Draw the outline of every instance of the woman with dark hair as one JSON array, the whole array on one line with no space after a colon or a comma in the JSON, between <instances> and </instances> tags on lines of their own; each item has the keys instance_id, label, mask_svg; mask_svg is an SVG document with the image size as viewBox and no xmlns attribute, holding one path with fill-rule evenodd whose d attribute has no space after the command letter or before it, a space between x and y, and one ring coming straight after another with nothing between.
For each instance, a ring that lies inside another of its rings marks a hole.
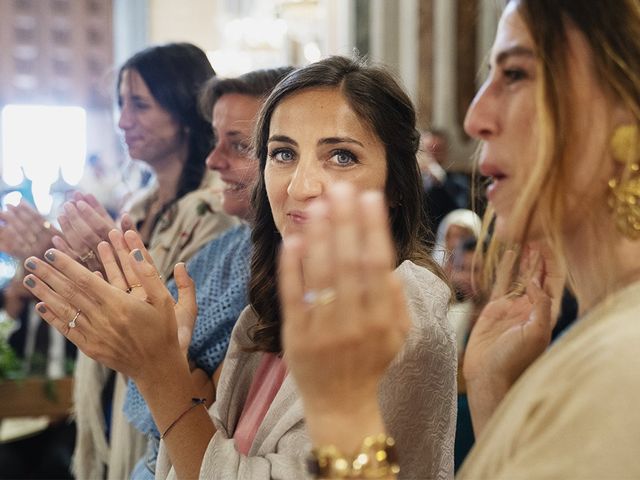
<instances>
[{"instance_id":1,"label":"woman with dark hair","mask_svg":"<svg viewBox=\"0 0 640 480\"><path fill-rule=\"evenodd\" d=\"M164 440L155 476L222 478L300 478L305 474L302 460L308 452L309 441L297 388L287 369L287 352L282 350L280 336L282 324L277 293L277 253L283 241L305 229L316 201L326 197L329 188L343 182L360 191L373 190L384 192L393 236L393 257L390 262L409 295L404 307L414 323L402 353L387 370L379 391L379 403L387 424L407 454L399 462L419 478L446 478L452 476L456 391L456 350L452 331L445 316L451 292L440 271L424 248L421 217L421 182L416 157L419 136L415 128L415 112L408 97L385 70L342 57L332 57L292 72L276 87L261 110L257 128L258 181L253 197L255 213L249 305L243 312L234 327L210 418L192 385L178 333L187 331L194 320L187 314L194 300L191 285L181 266L175 269L180 294L177 304L160 290L161 282L140 245L131 243L130 264L144 290L143 299L106 287L102 280L82 269L59 251L49 250L45 261L29 258L29 289L45 303L39 304L39 313L86 353L133 378L149 406ZM306 291L306 308L313 313L333 308L338 292L326 286L330 274L313 276L320 251L308 251L299 287ZM341 257L341 245L326 243L319 247ZM82 321L71 329L66 318L80 311ZM73 284L83 286L76 296L67 295ZM356 294L361 285L353 284L341 286ZM135 322L121 324L123 312ZM366 415L353 404L353 416Z\"/></svg>"},{"instance_id":2,"label":"woman with dark hair","mask_svg":"<svg viewBox=\"0 0 640 480\"><path fill-rule=\"evenodd\" d=\"M493 237L488 256L507 248L497 265L492 295L470 334L463 366L476 443L459 472L460 479L640 478L639 346L640 342L640 100L640 0L572 0L510 0L504 9L490 56L490 72L466 113L465 130L480 142L479 171L490 179L488 220L493 221ZM340 308L310 322L302 307L305 294L297 287L303 246L311 250L320 239L308 236L285 246L280 273L285 321L284 343L290 366L305 401L307 418L317 451L326 453L318 478L334 478L338 469L363 451L388 454L391 449L371 385L377 385L387 365L402 346L408 322L398 310L403 295L378 295L381 289L394 289L392 274L384 264L391 250L382 205L339 212L341 205L359 205L353 192L335 199L327 215L311 220L336 226L326 237L339 239L345 224L359 231L362 244L376 246L335 261L327 255L318 264L327 263L339 272L332 279L339 285L364 272L372 279L356 302L342 295L335 301ZM579 303L579 319L549 347L556 305L567 279ZM394 460L375 464L375 474L391 479L396 471ZM370 412L367 417L348 416L342 406L354 402ZM349 351L334 348L335 342L348 333L355 346ZM372 467L351 472L351 478L372 478ZM310 342L325 343L323 356L307 347ZM383 434L374 449L363 438ZM326 358L331 358L334 376L323 375L328 369ZM401 472L401 476L420 477L414 472ZM372 315L378 329L371 330ZM400 459L407 453L398 447Z\"/></svg>"},{"instance_id":3,"label":"woman with dark hair","mask_svg":"<svg viewBox=\"0 0 640 480\"><path fill-rule=\"evenodd\" d=\"M130 57L119 70L117 80L117 95L120 114L118 125L122 131L131 158L145 162L154 172L154 182L123 208L123 230L132 227L138 230L161 275L168 280L176 263L187 260L208 242L235 224L237 220L223 212L214 190L215 175L206 171L205 160L213 144L211 125L199 109L198 98L203 86L215 74L204 52L196 46L185 43L172 43L148 48ZM127 423L122 414L126 379L116 375L113 395L108 394L111 371L81 354L76 365L74 391L77 426L77 439L73 465L75 474L80 478L101 478L106 465L109 478L128 477L134 464L143 453L145 439ZM81 260L92 270L100 269L96 248L100 241L108 240L108 233L116 224L91 195L77 193L74 200L66 203L59 221L64 237L54 237L53 242L56 247ZM101 395L102 391L112 415L106 419L102 418ZM115 442L107 443L106 430Z\"/></svg>"},{"instance_id":4,"label":"woman with dark hair","mask_svg":"<svg viewBox=\"0 0 640 480\"><path fill-rule=\"evenodd\" d=\"M122 131L131 157L145 162L154 171L157 182L151 189L125 209L150 251L161 274L169 277L176 262L191 257L209 238L232 225L225 216L209 214L220 210L211 191L213 179L207 172L204 161L212 147L214 141L210 123L199 109L198 97L205 83L215 74L204 52L196 46L186 43L177 43L151 47L133 55L119 70L117 82L118 103L121 111L118 124ZM215 219L226 219L221 226ZM181 216L188 217L181 221Z\"/></svg>"}]
</instances>

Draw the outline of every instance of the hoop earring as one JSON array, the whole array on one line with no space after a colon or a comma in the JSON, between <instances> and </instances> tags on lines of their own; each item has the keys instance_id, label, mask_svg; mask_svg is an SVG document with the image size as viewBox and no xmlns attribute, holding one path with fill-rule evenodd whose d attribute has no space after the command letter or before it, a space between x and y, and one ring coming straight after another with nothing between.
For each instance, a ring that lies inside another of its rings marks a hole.
<instances>
[{"instance_id":1,"label":"hoop earring","mask_svg":"<svg viewBox=\"0 0 640 480\"><path fill-rule=\"evenodd\" d=\"M616 226L619 232L633 240L640 238L640 142L640 132L637 124L626 124L618 127L614 130L610 143L611 154L614 160L623 165L623 171L620 178L612 178L608 183L610 191L609 205L612 209Z\"/></svg>"}]
</instances>

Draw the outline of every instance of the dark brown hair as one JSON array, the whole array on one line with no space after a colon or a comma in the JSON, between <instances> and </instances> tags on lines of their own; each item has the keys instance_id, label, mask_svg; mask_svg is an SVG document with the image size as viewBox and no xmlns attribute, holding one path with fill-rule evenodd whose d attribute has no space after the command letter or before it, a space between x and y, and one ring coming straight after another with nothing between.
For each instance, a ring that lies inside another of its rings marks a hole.
<instances>
[{"instance_id":1,"label":"dark brown hair","mask_svg":"<svg viewBox=\"0 0 640 480\"><path fill-rule=\"evenodd\" d=\"M425 247L426 229L423 218L422 203L423 194L421 177L416 158L419 142L415 111L409 98L388 71L380 67L367 65L363 61L334 56L294 71L276 87L263 106L257 125L255 143L260 172L252 200L255 211L253 238L254 247L249 290L249 300L259 319L257 325L249 332L255 350L278 352L282 350L280 337L281 315L277 291L277 255L282 239L275 225L267 195L264 179L270 123L274 111L283 99L303 90L315 88L338 88L355 113L369 125L385 146L387 164L386 197L390 207L389 218L396 251L397 265L408 259L424 266L444 279L444 275L432 259Z\"/></svg>"},{"instance_id":2,"label":"dark brown hair","mask_svg":"<svg viewBox=\"0 0 640 480\"><path fill-rule=\"evenodd\" d=\"M125 70L134 70L141 76L155 100L165 109L182 128L188 145L188 155L177 186L176 200L199 187L206 169L205 159L211 148L213 139L210 123L202 116L198 107L198 98L203 85L216 74L203 50L189 43L171 43L149 47L135 54L124 63L119 70L116 84L118 103L121 104L120 87Z\"/></svg>"}]
</instances>

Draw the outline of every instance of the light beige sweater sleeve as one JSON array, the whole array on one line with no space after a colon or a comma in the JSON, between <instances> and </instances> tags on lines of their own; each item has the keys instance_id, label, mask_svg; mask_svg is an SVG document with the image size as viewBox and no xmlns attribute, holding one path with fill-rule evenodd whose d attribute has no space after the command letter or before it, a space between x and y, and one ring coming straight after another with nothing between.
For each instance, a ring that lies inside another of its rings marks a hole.
<instances>
[{"instance_id":1,"label":"light beige sweater sleeve","mask_svg":"<svg viewBox=\"0 0 640 480\"><path fill-rule=\"evenodd\" d=\"M640 283L617 294L593 309L589 315L581 319L524 373L497 409L459 473L462 479L640 479L640 357L637 352L640 341Z\"/></svg>"},{"instance_id":2,"label":"light beige sweater sleeve","mask_svg":"<svg viewBox=\"0 0 640 480\"><path fill-rule=\"evenodd\" d=\"M381 384L379 397L385 423L398 443L402 479L444 479L453 477L453 452L456 400L456 351L454 337L446 316L449 294L447 286L431 272L406 261L396 270L404 283L413 326L403 349L389 368ZM199 478L216 479L306 479L304 460L310 449L310 442L304 423L302 404L292 377L287 375L256 435L248 456L238 454L232 437L261 354L243 352L242 348L248 346L247 330L257 319L249 306L240 316L232 334L230 348L225 361L218 391L219 397L209 411L217 430L206 451ZM176 478L162 443L156 471L156 479Z\"/></svg>"}]
</instances>

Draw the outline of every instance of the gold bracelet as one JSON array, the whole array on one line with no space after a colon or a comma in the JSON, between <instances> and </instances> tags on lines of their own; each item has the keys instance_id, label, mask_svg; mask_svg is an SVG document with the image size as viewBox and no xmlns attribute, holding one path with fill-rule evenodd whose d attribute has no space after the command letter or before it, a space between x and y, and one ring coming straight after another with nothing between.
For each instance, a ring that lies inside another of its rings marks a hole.
<instances>
[{"instance_id":1,"label":"gold bracelet","mask_svg":"<svg viewBox=\"0 0 640 480\"><path fill-rule=\"evenodd\" d=\"M394 439L386 434L380 434L375 436L369 436L365 438L359 451L350 456L345 456L333 445L325 446L313 449L307 463L308 472L315 478L322 479L343 479L375 479L388 478L400 472Z\"/></svg>"},{"instance_id":2,"label":"gold bracelet","mask_svg":"<svg viewBox=\"0 0 640 480\"><path fill-rule=\"evenodd\" d=\"M192 404L179 415L164 431L159 438L164 439L173 428L186 414L199 405L205 405L207 399L203 398L192 398L191 400Z\"/></svg>"}]
</instances>

